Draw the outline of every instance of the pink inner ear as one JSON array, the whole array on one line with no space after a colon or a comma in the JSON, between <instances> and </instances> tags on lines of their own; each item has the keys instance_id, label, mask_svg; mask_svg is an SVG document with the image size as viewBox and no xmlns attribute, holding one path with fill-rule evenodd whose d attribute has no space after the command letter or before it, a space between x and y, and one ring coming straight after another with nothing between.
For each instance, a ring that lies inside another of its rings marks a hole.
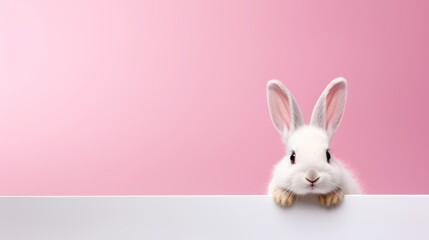
<instances>
[{"instance_id":1,"label":"pink inner ear","mask_svg":"<svg viewBox=\"0 0 429 240\"><path fill-rule=\"evenodd\" d=\"M326 129L333 128L335 129L339 122L341 118L342 113L344 106L344 101L345 101L344 97L345 91L344 92L345 85L342 83L333 86L328 93L326 97Z\"/></svg>"},{"instance_id":2,"label":"pink inner ear","mask_svg":"<svg viewBox=\"0 0 429 240\"><path fill-rule=\"evenodd\" d=\"M285 124L288 129L290 129L291 122L290 124L291 118L291 116L289 99L283 92L280 88L276 86L273 90L271 97L271 106L273 110L273 119L278 128L284 131L284 126Z\"/></svg>"}]
</instances>

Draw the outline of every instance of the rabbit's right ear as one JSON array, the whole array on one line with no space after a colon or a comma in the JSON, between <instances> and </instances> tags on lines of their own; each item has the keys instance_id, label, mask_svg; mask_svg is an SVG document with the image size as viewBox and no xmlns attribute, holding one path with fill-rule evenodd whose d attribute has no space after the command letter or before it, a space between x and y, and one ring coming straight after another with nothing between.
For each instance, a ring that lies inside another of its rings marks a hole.
<instances>
[{"instance_id":1,"label":"rabbit's right ear","mask_svg":"<svg viewBox=\"0 0 429 240\"><path fill-rule=\"evenodd\" d=\"M303 117L300 109L295 100L288 90L280 81L276 80L270 80L267 84L267 90L268 104L271 117L273 123L275 127L280 134L286 140L289 134L289 133L295 130L299 127L304 124Z\"/></svg>"}]
</instances>

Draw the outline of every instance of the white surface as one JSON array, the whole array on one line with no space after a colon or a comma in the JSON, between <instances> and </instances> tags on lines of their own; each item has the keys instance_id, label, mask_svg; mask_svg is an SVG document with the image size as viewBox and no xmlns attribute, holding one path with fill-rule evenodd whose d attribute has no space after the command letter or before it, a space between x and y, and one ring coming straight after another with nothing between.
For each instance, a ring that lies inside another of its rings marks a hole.
<instances>
[{"instance_id":1,"label":"white surface","mask_svg":"<svg viewBox=\"0 0 429 240\"><path fill-rule=\"evenodd\" d=\"M288 209L277 207L269 196L159 196L137 197L0 197L0 239L10 240L21 239L92 239L204 239L348 239L428 239L429 215L429 195L412 196L402 195L357 195L355 196L346 196L344 203L338 208L328 210L320 207L316 202L304 201Z\"/></svg>"}]
</instances>

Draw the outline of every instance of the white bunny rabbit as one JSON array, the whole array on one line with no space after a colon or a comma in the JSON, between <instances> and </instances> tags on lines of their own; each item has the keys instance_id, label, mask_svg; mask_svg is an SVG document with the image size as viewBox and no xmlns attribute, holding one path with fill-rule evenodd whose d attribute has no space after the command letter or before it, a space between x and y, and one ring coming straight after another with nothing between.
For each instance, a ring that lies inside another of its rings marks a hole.
<instances>
[{"instance_id":1,"label":"white bunny rabbit","mask_svg":"<svg viewBox=\"0 0 429 240\"><path fill-rule=\"evenodd\" d=\"M332 135L340 123L345 106L347 91L347 81L343 78L335 78L322 93L314 108L311 118L310 125L305 125L300 108L287 88L279 80L270 80L267 85L267 93L269 109L272 121L287 147L287 154L275 167L269 187L269 192L273 197L276 203L282 206L291 206L299 196L310 195L316 195L321 205L328 207L338 205L343 199L344 194L361 194L360 186L349 170L337 159L330 152L329 146Z\"/></svg>"}]
</instances>

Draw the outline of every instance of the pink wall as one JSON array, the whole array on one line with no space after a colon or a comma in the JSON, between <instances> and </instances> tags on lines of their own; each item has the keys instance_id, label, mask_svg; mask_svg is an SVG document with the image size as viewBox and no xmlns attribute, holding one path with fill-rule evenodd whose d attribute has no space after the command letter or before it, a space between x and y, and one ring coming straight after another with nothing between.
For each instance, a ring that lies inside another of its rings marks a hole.
<instances>
[{"instance_id":1,"label":"pink wall","mask_svg":"<svg viewBox=\"0 0 429 240\"><path fill-rule=\"evenodd\" d=\"M427 141L429 134L429 94L429 5L426 1L233 1L87 1L0 1L0 195L192 194L263 194L273 165L282 157L283 149L280 140L270 121L266 104L265 87L267 80L275 78L282 80L294 94L308 120L313 106L323 88L333 77L344 76L349 80L349 100L344 119L334 139L333 153L348 163L358 174L368 193L429 193Z\"/></svg>"}]
</instances>

